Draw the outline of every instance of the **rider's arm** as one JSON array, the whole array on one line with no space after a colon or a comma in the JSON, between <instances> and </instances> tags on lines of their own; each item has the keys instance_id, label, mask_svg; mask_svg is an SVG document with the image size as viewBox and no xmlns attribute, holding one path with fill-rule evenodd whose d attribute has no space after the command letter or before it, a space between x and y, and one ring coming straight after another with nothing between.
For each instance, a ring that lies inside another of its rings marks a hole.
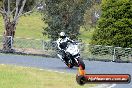
<instances>
[{"instance_id":1,"label":"rider's arm","mask_svg":"<svg viewBox=\"0 0 132 88\"><path fill-rule=\"evenodd\" d=\"M67 37L67 42L73 43L74 41Z\"/></svg>"},{"instance_id":2,"label":"rider's arm","mask_svg":"<svg viewBox=\"0 0 132 88\"><path fill-rule=\"evenodd\" d=\"M60 39L57 40L57 45L58 49L60 49L61 51L60 44Z\"/></svg>"}]
</instances>

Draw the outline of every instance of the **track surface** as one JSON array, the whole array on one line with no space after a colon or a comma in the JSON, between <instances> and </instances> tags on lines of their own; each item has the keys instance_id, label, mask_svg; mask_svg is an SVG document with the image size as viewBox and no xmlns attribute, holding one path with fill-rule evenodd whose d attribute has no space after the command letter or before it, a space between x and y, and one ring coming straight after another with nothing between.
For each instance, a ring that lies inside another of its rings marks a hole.
<instances>
[{"instance_id":1,"label":"track surface","mask_svg":"<svg viewBox=\"0 0 132 88\"><path fill-rule=\"evenodd\" d=\"M58 71L72 73L77 73L78 68L74 68L70 69L65 66L63 62L62 63L60 59L53 58L49 58L33 56L28 56L14 55L10 55L0 54L0 64L8 64L21 66L32 67L36 67L41 69L45 69ZM111 74L109 73L116 74L128 74L132 75L132 63L122 63L106 62L90 61L85 60L84 62L86 65L86 72L92 74L90 73L99 74ZM117 84L117 85L113 87L108 87L111 88L132 88L132 82L129 84Z\"/></svg>"}]
</instances>

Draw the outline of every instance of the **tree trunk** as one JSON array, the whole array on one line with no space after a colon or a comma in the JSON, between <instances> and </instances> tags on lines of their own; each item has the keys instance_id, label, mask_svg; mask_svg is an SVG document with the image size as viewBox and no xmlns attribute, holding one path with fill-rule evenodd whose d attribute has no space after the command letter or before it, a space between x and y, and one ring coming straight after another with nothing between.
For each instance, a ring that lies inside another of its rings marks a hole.
<instances>
[{"instance_id":1,"label":"tree trunk","mask_svg":"<svg viewBox=\"0 0 132 88\"><path fill-rule=\"evenodd\" d=\"M4 34L3 45L3 49L4 51L8 51L8 52L12 51L13 40L15 33L15 23L14 22L10 22L10 20L9 20L5 22L5 29Z\"/></svg>"}]
</instances>

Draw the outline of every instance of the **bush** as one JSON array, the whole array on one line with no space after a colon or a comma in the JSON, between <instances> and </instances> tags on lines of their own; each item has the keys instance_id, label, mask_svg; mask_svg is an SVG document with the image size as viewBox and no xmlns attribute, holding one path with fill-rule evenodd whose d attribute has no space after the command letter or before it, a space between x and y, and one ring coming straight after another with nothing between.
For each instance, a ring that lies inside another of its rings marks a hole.
<instances>
[{"instance_id":1,"label":"bush","mask_svg":"<svg viewBox=\"0 0 132 88\"><path fill-rule=\"evenodd\" d=\"M102 10L102 14L99 20L98 21L97 27L93 34L93 35L92 39L91 44L106 45L121 47L132 47L132 17L131 19L132 15L132 0L102 0L102 5L101 3Z\"/></svg>"}]
</instances>

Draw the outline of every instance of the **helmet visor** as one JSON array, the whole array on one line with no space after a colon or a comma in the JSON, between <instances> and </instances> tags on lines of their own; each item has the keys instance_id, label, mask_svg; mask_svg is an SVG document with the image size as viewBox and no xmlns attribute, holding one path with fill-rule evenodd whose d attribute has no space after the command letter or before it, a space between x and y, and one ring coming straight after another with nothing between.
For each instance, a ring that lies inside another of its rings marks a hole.
<instances>
[{"instance_id":1,"label":"helmet visor","mask_svg":"<svg viewBox=\"0 0 132 88\"><path fill-rule=\"evenodd\" d=\"M60 38L66 38L66 36L60 36Z\"/></svg>"}]
</instances>

